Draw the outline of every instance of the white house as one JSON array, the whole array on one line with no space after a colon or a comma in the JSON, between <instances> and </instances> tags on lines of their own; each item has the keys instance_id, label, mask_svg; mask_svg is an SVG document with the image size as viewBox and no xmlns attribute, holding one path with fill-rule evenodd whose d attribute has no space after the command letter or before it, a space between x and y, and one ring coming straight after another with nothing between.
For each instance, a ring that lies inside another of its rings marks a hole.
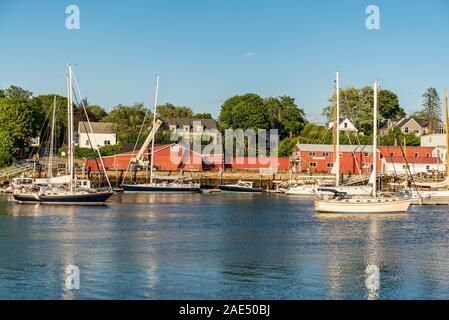
<instances>
[{"instance_id":1,"label":"white house","mask_svg":"<svg viewBox=\"0 0 449 320\"><path fill-rule=\"evenodd\" d=\"M420 137L422 147L435 147L446 146L446 135L444 134L428 134L430 135L425 135Z\"/></svg>"},{"instance_id":2,"label":"white house","mask_svg":"<svg viewBox=\"0 0 449 320\"><path fill-rule=\"evenodd\" d=\"M78 125L78 139L80 148L92 148L96 149L108 145L113 145L117 144L116 128L114 123L104 122L91 122L90 125L91 125L93 134L91 133L90 128L88 122L80 121Z\"/></svg>"},{"instance_id":3,"label":"white house","mask_svg":"<svg viewBox=\"0 0 449 320\"><path fill-rule=\"evenodd\" d=\"M357 133L358 131L356 127L353 124L348 118L344 118L344 119L340 121L339 129L341 131L348 132L346 131ZM328 123L328 129L332 129L334 124L334 122L332 121Z\"/></svg>"}]
</instances>

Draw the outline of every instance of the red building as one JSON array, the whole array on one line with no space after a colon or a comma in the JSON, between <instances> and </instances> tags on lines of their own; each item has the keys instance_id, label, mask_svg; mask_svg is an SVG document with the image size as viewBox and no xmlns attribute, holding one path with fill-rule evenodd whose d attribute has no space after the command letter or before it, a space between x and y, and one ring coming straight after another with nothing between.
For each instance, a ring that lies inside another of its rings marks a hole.
<instances>
[{"instance_id":1,"label":"red building","mask_svg":"<svg viewBox=\"0 0 449 320\"><path fill-rule=\"evenodd\" d=\"M247 157L232 157L229 164L225 164L225 159L223 154L203 155L178 144L165 145L155 146L154 161L154 166L159 170L169 171L186 170L200 171L223 170L250 170L271 169L281 171L285 171L289 169L289 158L269 158ZM137 151L102 157L107 170L126 170L133 155L137 155ZM84 164L87 170L94 172L98 171L99 161L94 159L87 159ZM149 160L152 154L148 152L145 156Z\"/></svg>"},{"instance_id":2,"label":"red building","mask_svg":"<svg viewBox=\"0 0 449 320\"><path fill-rule=\"evenodd\" d=\"M297 144L294 149L293 155L294 169L296 172L319 173L332 173L332 169L334 165L334 150L333 145L321 145ZM340 145L340 172L344 174L370 174L372 165L372 146L368 145L358 146L354 145ZM439 161L431 155L434 148L428 147L408 147L403 151L406 153L407 161L411 163L420 162L418 163L433 165ZM382 172L385 168L389 168L388 164L393 160L397 162L398 157L403 159L403 152L400 147L379 147L377 153L377 171Z\"/></svg>"}]
</instances>

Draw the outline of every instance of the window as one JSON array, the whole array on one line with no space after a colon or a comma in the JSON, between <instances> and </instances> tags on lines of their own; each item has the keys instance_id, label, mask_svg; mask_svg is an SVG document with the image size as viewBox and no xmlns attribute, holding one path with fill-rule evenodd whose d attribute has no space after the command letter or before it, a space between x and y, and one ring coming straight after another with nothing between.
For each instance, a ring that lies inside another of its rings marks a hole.
<instances>
[{"instance_id":1,"label":"window","mask_svg":"<svg viewBox=\"0 0 449 320\"><path fill-rule=\"evenodd\" d=\"M420 130L419 129L415 129L414 132L415 134L419 134L420 132Z\"/></svg>"},{"instance_id":2,"label":"window","mask_svg":"<svg viewBox=\"0 0 449 320\"><path fill-rule=\"evenodd\" d=\"M317 163L316 162L312 162L308 165L313 168L317 167Z\"/></svg>"},{"instance_id":3,"label":"window","mask_svg":"<svg viewBox=\"0 0 449 320\"><path fill-rule=\"evenodd\" d=\"M394 157L394 152L390 152L390 157Z\"/></svg>"},{"instance_id":4,"label":"window","mask_svg":"<svg viewBox=\"0 0 449 320\"><path fill-rule=\"evenodd\" d=\"M414 155L415 158L418 158L419 156L419 154L415 152Z\"/></svg>"},{"instance_id":5,"label":"window","mask_svg":"<svg viewBox=\"0 0 449 320\"><path fill-rule=\"evenodd\" d=\"M328 157L329 155L329 153L327 152L323 152L323 157Z\"/></svg>"},{"instance_id":6,"label":"window","mask_svg":"<svg viewBox=\"0 0 449 320\"><path fill-rule=\"evenodd\" d=\"M409 133L409 128L407 127L405 127L404 131L405 133Z\"/></svg>"},{"instance_id":7,"label":"window","mask_svg":"<svg viewBox=\"0 0 449 320\"><path fill-rule=\"evenodd\" d=\"M430 153L426 153L426 158L430 158Z\"/></svg>"},{"instance_id":8,"label":"window","mask_svg":"<svg viewBox=\"0 0 449 320\"><path fill-rule=\"evenodd\" d=\"M327 163L326 166L328 168L333 168L334 164L332 163Z\"/></svg>"},{"instance_id":9,"label":"window","mask_svg":"<svg viewBox=\"0 0 449 320\"><path fill-rule=\"evenodd\" d=\"M430 166L428 164L426 167L426 170L430 170Z\"/></svg>"},{"instance_id":10,"label":"window","mask_svg":"<svg viewBox=\"0 0 449 320\"><path fill-rule=\"evenodd\" d=\"M105 140L104 143L105 147L107 145L110 145L111 144L109 140Z\"/></svg>"},{"instance_id":11,"label":"window","mask_svg":"<svg viewBox=\"0 0 449 320\"><path fill-rule=\"evenodd\" d=\"M90 144L89 140L86 140L86 145L89 146Z\"/></svg>"},{"instance_id":12,"label":"window","mask_svg":"<svg viewBox=\"0 0 449 320\"><path fill-rule=\"evenodd\" d=\"M314 157L316 156L316 153L314 152L309 152L309 156Z\"/></svg>"},{"instance_id":13,"label":"window","mask_svg":"<svg viewBox=\"0 0 449 320\"><path fill-rule=\"evenodd\" d=\"M348 128L348 124L346 123L344 123L344 128Z\"/></svg>"},{"instance_id":14,"label":"window","mask_svg":"<svg viewBox=\"0 0 449 320\"><path fill-rule=\"evenodd\" d=\"M344 156L343 155L341 152L339 155L340 158Z\"/></svg>"},{"instance_id":15,"label":"window","mask_svg":"<svg viewBox=\"0 0 449 320\"><path fill-rule=\"evenodd\" d=\"M409 165L403 165L403 169L408 169L409 167Z\"/></svg>"},{"instance_id":16,"label":"window","mask_svg":"<svg viewBox=\"0 0 449 320\"><path fill-rule=\"evenodd\" d=\"M365 157L368 157L369 155L366 151L364 154Z\"/></svg>"}]
</instances>

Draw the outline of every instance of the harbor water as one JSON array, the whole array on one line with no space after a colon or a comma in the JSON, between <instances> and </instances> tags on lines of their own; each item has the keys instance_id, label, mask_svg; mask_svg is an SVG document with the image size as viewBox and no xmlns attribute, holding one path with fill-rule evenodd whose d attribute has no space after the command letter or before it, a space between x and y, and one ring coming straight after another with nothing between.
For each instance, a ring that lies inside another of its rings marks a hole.
<instances>
[{"instance_id":1,"label":"harbor water","mask_svg":"<svg viewBox=\"0 0 449 320\"><path fill-rule=\"evenodd\" d=\"M15 204L10 196L0 195L0 299L449 299L449 206L412 206L408 214L375 216L363 215L353 216L315 214L312 200L279 194L197 194L193 195L159 194L118 194L113 196L106 207L86 207L31 205ZM79 268L79 289L68 288L66 269L70 264ZM371 270L379 271L373 279Z\"/></svg>"}]
</instances>

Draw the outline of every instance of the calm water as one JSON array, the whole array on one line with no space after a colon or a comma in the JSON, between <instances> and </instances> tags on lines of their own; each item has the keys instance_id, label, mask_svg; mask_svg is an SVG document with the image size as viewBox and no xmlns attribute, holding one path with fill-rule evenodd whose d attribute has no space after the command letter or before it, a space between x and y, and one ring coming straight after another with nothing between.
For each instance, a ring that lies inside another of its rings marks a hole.
<instances>
[{"instance_id":1,"label":"calm water","mask_svg":"<svg viewBox=\"0 0 449 320\"><path fill-rule=\"evenodd\" d=\"M376 217L369 216L359 217L323 216L315 214L312 201L281 195L164 195L123 194L115 196L107 208L17 205L7 196L0 196L0 299L31 299L40 298L67 299L355 299L377 298L382 299L416 299L420 298L449 299L449 210L448 206L413 207L408 215ZM72 264L79 267L81 276L80 290L70 291L65 289L65 267ZM380 287L378 291L366 289L366 267L374 264L380 268Z\"/></svg>"}]
</instances>

